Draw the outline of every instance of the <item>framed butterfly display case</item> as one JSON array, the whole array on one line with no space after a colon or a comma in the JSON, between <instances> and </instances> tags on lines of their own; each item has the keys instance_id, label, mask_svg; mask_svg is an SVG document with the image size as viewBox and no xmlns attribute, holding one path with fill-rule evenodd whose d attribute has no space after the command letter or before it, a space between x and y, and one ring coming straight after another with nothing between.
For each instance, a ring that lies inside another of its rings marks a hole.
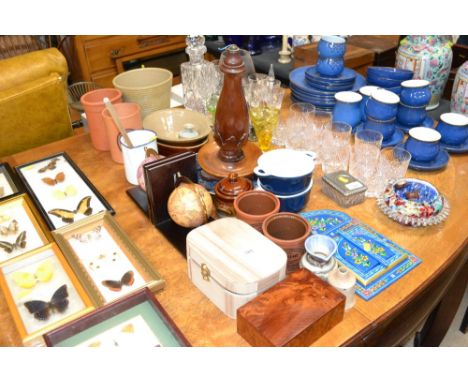
<instances>
[{"instance_id":1,"label":"framed butterfly display case","mask_svg":"<svg viewBox=\"0 0 468 382\"><path fill-rule=\"evenodd\" d=\"M23 185L17 176L12 170L8 163L0 163L0 201L4 200L24 192L24 188Z\"/></svg>"},{"instance_id":2,"label":"framed butterfly display case","mask_svg":"<svg viewBox=\"0 0 468 382\"><path fill-rule=\"evenodd\" d=\"M32 162L17 166L16 170L31 197L37 205L51 231L106 210L113 214L115 213L110 205L68 155L64 152Z\"/></svg>"},{"instance_id":3,"label":"framed butterfly display case","mask_svg":"<svg viewBox=\"0 0 468 382\"><path fill-rule=\"evenodd\" d=\"M29 198L25 193L0 202L0 265L4 262L13 259L22 254L48 244L52 240L52 236Z\"/></svg>"},{"instance_id":4,"label":"framed butterfly display case","mask_svg":"<svg viewBox=\"0 0 468 382\"><path fill-rule=\"evenodd\" d=\"M6 301L24 345L33 346L44 345L42 334L93 310L94 306L71 269L57 245L52 243L4 263L0 266L0 286Z\"/></svg>"},{"instance_id":5,"label":"framed butterfly display case","mask_svg":"<svg viewBox=\"0 0 468 382\"><path fill-rule=\"evenodd\" d=\"M104 212L60 229L53 232L54 237L90 297L97 306L101 306L144 287L148 287L154 292L163 288L165 283L159 273L153 269L142 254L109 213Z\"/></svg>"},{"instance_id":6,"label":"framed butterfly display case","mask_svg":"<svg viewBox=\"0 0 468 382\"><path fill-rule=\"evenodd\" d=\"M171 347L190 346L188 341L153 295L149 289L145 288L111 304L97 309L93 312L48 333L44 335L45 343L51 347L138 347L139 349L147 347Z\"/></svg>"}]
</instances>

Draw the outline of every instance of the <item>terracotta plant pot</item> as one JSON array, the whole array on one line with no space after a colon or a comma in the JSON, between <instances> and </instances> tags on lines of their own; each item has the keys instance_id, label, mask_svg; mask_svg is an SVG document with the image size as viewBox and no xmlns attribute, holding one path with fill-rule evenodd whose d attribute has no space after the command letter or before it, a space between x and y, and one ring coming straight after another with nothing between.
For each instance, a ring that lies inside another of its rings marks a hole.
<instances>
[{"instance_id":1,"label":"terracotta plant pot","mask_svg":"<svg viewBox=\"0 0 468 382\"><path fill-rule=\"evenodd\" d=\"M120 103L113 106L124 128L134 130L143 129L142 121L140 113L141 109L139 105L135 103ZM118 163L123 163L122 151L119 149L117 138L119 134L119 131L107 109L103 109L102 116L106 125L107 135L111 156L114 161Z\"/></svg>"},{"instance_id":2,"label":"terracotta plant pot","mask_svg":"<svg viewBox=\"0 0 468 382\"><path fill-rule=\"evenodd\" d=\"M305 241L310 235L310 227L308 222L301 215L285 212L274 214L265 219L263 223L262 228L264 235L284 250L287 254L288 259L287 268L287 274L299 269L300 258L305 254Z\"/></svg>"},{"instance_id":3,"label":"terracotta plant pot","mask_svg":"<svg viewBox=\"0 0 468 382\"><path fill-rule=\"evenodd\" d=\"M246 191L238 195L234 201L234 209L236 217L244 221L249 224L260 232L262 232L262 225L265 219L279 211L280 207L280 200L273 194L265 191L257 190L252 190Z\"/></svg>"},{"instance_id":4,"label":"terracotta plant pot","mask_svg":"<svg viewBox=\"0 0 468 382\"><path fill-rule=\"evenodd\" d=\"M91 91L84 94L80 99L82 105L86 114L87 121L93 146L98 150L104 151L108 151L110 148L107 136L106 126L102 116L102 112L105 107L103 101L104 96L108 98L113 105L122 101L122 94L118 89L110 88L105 88Z\"/></svg>"}]
</instances>

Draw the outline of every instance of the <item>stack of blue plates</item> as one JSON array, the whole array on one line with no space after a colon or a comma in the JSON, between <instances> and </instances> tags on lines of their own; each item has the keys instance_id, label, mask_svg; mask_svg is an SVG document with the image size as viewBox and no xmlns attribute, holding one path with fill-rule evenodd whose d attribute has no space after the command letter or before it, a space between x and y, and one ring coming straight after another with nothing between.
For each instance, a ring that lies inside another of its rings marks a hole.
<instances>
[{"instance_id":1,"label":"stack of blue plates","mask_svg":"<svg viewBox=\"0 0 468 382\"><path fill-rule=\"evenodd\" d=\"M358 89L366 84L365 78L353 70L346 67L339 77L324 77L317 73L315 66L308 66L295 69L289 74L290 82L291 94L293 102L305 102L313 104L319 109L332 110L336 102L334 96L337 92L349 90L357 91Z\"/></svg>"}]
</instances>

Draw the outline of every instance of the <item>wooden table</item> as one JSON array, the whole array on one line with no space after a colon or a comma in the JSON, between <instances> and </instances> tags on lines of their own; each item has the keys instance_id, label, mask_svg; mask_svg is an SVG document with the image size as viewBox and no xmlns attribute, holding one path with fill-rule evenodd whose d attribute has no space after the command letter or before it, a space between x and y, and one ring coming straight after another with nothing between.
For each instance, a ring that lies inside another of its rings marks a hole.
<instances>
[{"instance_id":1,"label":"wooden table","mask_svg":"<svg viewBox=\"0 0 468 382\"><path fill-rule=\"evenodd\" d=\"M366 345L398 345L420 327L431 312L431 325L426 325L427 336L422 344L439 345L455 313L466 285L468 251L465 250L468 231L468 197L468 157L464 155L452 156L446 170L432 173L418 173L409 171L408 176L420 178L434 183L450 202L452 209L447 221L442 224L427 228L407 228L392 221L380 212L374 199L367 199L363 204L346 209L341 208L320 192L319 170L315 174L315 182L307 209L320 209L325 208L341 210L369 225L422 259L422 263L408 274L367 303L358 297L355 307L345 313L344 320L313 344L317 346ZM3 159L15 166L62 151L66 151L116 210L116 220L167 282L166 288L157 294L158 299L191 343L195 346L243 346L248 345L236 332L236 322L223 314L192 284L188 277L186 260L159 232L124 192L131 186L125 180L123 165L112 162L109 152L99 152L92 147L89 134L82 134ZM21 343L4 299L0 297L0 345L17 346Z\"/></svg>"}]
</instances>

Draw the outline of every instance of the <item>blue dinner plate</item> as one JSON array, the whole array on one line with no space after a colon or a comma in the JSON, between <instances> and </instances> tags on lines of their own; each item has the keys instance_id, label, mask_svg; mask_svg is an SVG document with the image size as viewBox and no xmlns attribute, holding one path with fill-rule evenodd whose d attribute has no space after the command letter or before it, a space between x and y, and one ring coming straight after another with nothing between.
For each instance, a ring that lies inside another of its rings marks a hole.
<instances>
[{"instance_id":1,"label":"blue dinner plate","mask_svg":"<svg viewBox=\"0 0 468 382\"><path fill-rule=\"evenodd\" d=\"M335 102L327 102L313 98L307 97L300 94L298 94L293 91L292 94L293 97L300 102L304 102L314 104L312 105L319 106L333 108L335 104Z\"/></svg>"},{"instance_id":2,"label":"blue dinner plate","mask_svg":"<svg viewBox=\"0 0 468 382\"><path fill-rule=\"evenodd\" d=\"M459 145L451 145L440 142L441 147L450 153L454 153L456 154L461 153L459 154L468 152L468 138L465 142Z\"/></svg>"},{"instance_id":3,"label":"blue dinner plate","mask_svg":"<svg viewBox=\"0 0 468 382\"><path fill-rule=\"evenodd\" d=\"M316 108L316 110L331 111L333 110L334 106L326 106L318 105L312 102L307 101L300 98L296 98L293 93L291 96L291 99L293 103L302 102L312 103Z\"/></svg>"},{"instance_id":4,"label":"blue dinner plate","mask_svg":"<svg viewBox=\"0 0 468 382\"><path fill-rule=\"evenodd\" d=\"M297 88L307 93L311 91L316 91L316 88L310 86L306 80L305 76L305 72L309 67L310 69L310 67L308 66L297 68L290 72L289 78L292 85ZM351 90L356 91L361 87L365 85L366 81L364 77L358 73L355 72L356 76L353 87ZM353 69L348 69L351 70Z\"/></svg>"},{"instance_id":5,"label":"blue dinner plate","mask_svg":"<svg viewBox=\"0 0 468 382\"><path fill-rule=\"evenodd\" d=\"M334 96L319 96L311 94L306 93L300 90L293 87L291 90L293 92L304 97L314 99L331 103L331 102L335 103L336 101Z\"/></svg>"},{"instance_id":6,"label":"blue dinner plate","mask_svg":"<svg viewBox=\"0 0 468 382\"><path fill-rule=\"evenodd\" d=\"M411 159L409 164L409 168L418 171L435 171L443 169L446 167L450 158L449 155L445 149L441 148L438 155L434 160L426 162L418 161ZM397 147L405 148L404 143L400 143Z\"/></svg>"},{"instance_id":7,"label":"blue dinner plate","mask_svg":"<svg viewBox=\"0 0 468 382\"><path fill-rule=\"evenodd\" d=\"M336 91L326 91L315 88L312 87L308 92L307 90L307 94L311 95L329 97L334 97L334 96L336 93ZM304 92L304 90L302 90L293 84L291 83L290 85L291 89L294 89L301 92Z\"/></svg>"},{"instance_id":8,"label":"blue dinner plate","mask_svg":"<svg viewBox=\"0 0 468 382\"><path fill-rule=\"evenodd\" d=\"M308 85L312 88L320 91L333 92L345 91L350 90L353 88L354 84L350 83L349 85L343 86L331 86L325 85L321 83L317 83L313 81L312 81L306 77L306 81Z\"/></svg>"},{"instance_id":9,"label":"blue dinner plate","mask_svg":"<svg viewBox=\"0 0 468 382\"><path fill-rule=\"evenodd\" d=\"M309 78L314 79L320 82L332 84L343 84L350 83L354 82L357 73L352 69L345 67L340 75L336 77L325 77L318 73L316 69L316 65L307 68L305 73Z\"/></svg>"},{"instance_id":10,"label":"blue dinner plate","mask_svg":"<svg viewBox=\"0 0 468 382\"><path fill-rule=\"evenodd\" d=\"M382 141L381 148L391 147L395 146L399 144L403 141L404 137L404 132L400 129L395 127L395 131L391 138L386 141ZM353 133L355 133L359 131L364 129L364 124L362 123L358 125L357 125Z\"/></svg>"}]
</instances>

